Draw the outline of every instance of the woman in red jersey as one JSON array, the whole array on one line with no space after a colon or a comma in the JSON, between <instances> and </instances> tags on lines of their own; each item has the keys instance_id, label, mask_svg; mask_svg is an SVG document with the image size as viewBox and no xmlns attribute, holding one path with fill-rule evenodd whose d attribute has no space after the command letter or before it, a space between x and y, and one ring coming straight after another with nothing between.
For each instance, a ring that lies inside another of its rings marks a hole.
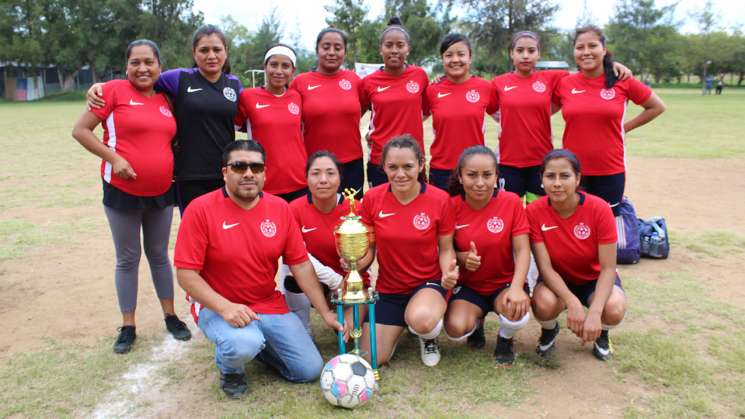
<instances>
[{"instance_id":1,"label":"woman in red jersey","mask_svg":"<svg viewBox=\"0 0 745 419\"><path fill-rule=\"evenodd\" d=\"M492 114L496 112L489 82L479 77L471 76L470 69L472 55L470 42L464 35L455 33L444 37L440 46L440 52L445 73L445 77L439 81L428 86L426 90L426 101L433 118L432 124L435 137L430 149L431 156L429 177L431 183L440 188L446 190L448 186L448 180L463 150L470 146L484 145L485 113Z\"/></svg>"},{"instance_id":2,"label":"woman in red jersey","mask_svg":"<svg viewBox=\"0 0 745 419\"><path fill-rule=\"evenodd\" d=\"M634 78L618 81L614 75L611 66L613 61L610 53L605 46L605 38L603 32L595 26L587 26L577 30L574 41L574 56L580 71L562 79L554 91L554 101L562 107L562 115L566 123L563 138L563 146L576 154L583 168L582 186L586 191L607 201L615 211L623 196L625 185L625 133L649 122L665 111L664 103L650 88ZM632 119L624 121L629 100L643 107L643 111Z\"/></svg>"},{"instance_id":3,"label":"woman in red jersey","mask_svg":"<svg viewBox=\"0 0 745 419\"><path fill-rule=\"evenodd\" d=\"M341 189L352 188L359 191L358 198L362 196L364 177L363 156L359 124L361 115L360 94L361 79L352 71L342 68L347 48L347 36L344 31L334 28L325 28L317 35L316 48L318 64L315 70L298 75L291 84L291 88L297 91L303 99L301 113L303 125L303 133L306 151L309 156L319 150L327 150L335 154L341 163Z\"/></svg>"},{"instance_id":4,"label":"woman in red jersey","mask_svg":"<svg viewBox=\"0 0 745 419\"><path fill-rule=\"evenodd\" d=\"M306 172L309 194L298 198L290 203L290 207L296 220L301 227L301 231L310 259L327 295L339 288L345 274L337 251L335 239L335 228L341 223L341 217L350 213L349 203L340 192L340 186L342 182L342 165L333 153L322 150L311 154L306 165ZM309 318L310 302L296 283L293 277L280 274L284 281L285 297L290 309L298 315L309 332L311 331ZM349 306L347 324L352 324L351 309ZM369 281L367 273L361 273L366 285ZM362 316L366 313L366 305L360 305ZM356 201L356 211L359 212L359 202Z\"/></svg>"},{"instance_id":5,"label":"woman in red jersey","mask_svg":"<svg viewBox=\"0 0 745 419\"><path fill-rule=\"evenodd\" d=\"M570 74L566 70L550 70L536 71L536 65L540 58L541 41L536 33L529 31L520 31L513 36L510 46L510 55L515 71L495 77L492 81L494 100L499 111L499 120L501 129L499 137L499 166L501 186L525 199L529 203L545 194L540 184L539 170L543 157L552 149L551 116L558 108L552 108L552 93L560 80ZM631 74L627 67L615 62L613 67L621 79L629 78Z\"/></svg>"},{"instance_id":6,"label":"woman in red jersey","mask_svg":"<svg viewBox=\"0 0 745 419\"><path fill-rule=\"evenodd\" d=\"M370 186L376 186L389 181L381 165L381 152L384 145L393 137L404 134L412 135L421 150L424 150L422 117L424 109L425 93L428 83L428 76L422 68L406 64L406 59L410 51L410 36L397 17L389 19L389 26L384 29L380 38L380 51L385 66L362 79L361 101L364 106L369 105L371 112L370 123L367 135L370 152L370 156L367 166L367 178Z\"/></svg>"},{"instance_id":7,"label":"woman in red jersey","mask_svg":"<svg viewBox=\"0 0 745 419\"><path fill-rule=\"evenodd\" d=\"M266 182L264 191L278 196L289 202L307 192L306 183L303 168L306 162L306 151L303 143L301 113L302 100L300 94L294 89L287 89L296 68L296 54L289 46L278 44L266 50L264 61L266 86L243 90L239 99L239 111L236 121L238 125L246 124L247 137L258 142L266 149Z\"/></svg>"},{"instance_id":8,"label":"woman in red jersey","mask_svg":"<svg viewBox=\"0 0 745 419\"><path fill-rule=\"evenodd\" d=\"M381 297L375 306L377 326L377 355L379 364L388 362L405 327L419 337L422 362L428 366L436 366L440 359L437 337L443 326L443 316L447 308L445 295L455 284L458 277L458 269L452 243L454 220L447 193L424 182L424 156L416 141L409 135L392 138L382 150L383 167L390 182L366 191L361 214L362 220L374 230L376 240L374 246L360 262L360 266L368 266L376 256L378 263L377 289ZM366 324L363 329L363 349L369 353L369 329Z\"/></svg>"},{"instance_id":9,"label":"woman in red jersey","mask_svg":"<svg viewBox=\"0 0 745 419\"><path fill-rule=\"evenodd\" d=\"M494 354L498 365L511 365L515 357L512 340L516 332L529 322L530 301L526 281L530 259L529 228L521 200L516 194L496 188L498 173L496 155L485 146L474 146L466 149L461 155L450 184L451 203L455 216L455 227L454 242L461 273L448 305L445 321L445 329L450 338L457 341L464 340L475 331L486 314L493 311L499 315L500 327Z\"/></svg>"},{"instance_id":10,"label":"woman in red jersey","mask_svg":"<svg viewBox=\"0 0 745 419\"><path fill-rule=\"evenodd\" d=\"M165 316L166 327L176 339L187 340L192 336L185 324L175 315L174 306L173 276L168 251L174 200L172 188L173 165L172 140L176 133L176 123L165 95L154 92L154 85L160 74L160 55L156 44L148 40L137 40L129 44L126 54L126 68L127 80L114 80L101 85L105 105L101 108L88 110L79 118L71 135L86 149L103 160L101 166L104 209L111 229L117 256L115 279L119 304L123 319L119 335L114 345L114 353L125 353L130 350L136 337L135 319L138 285L138 269L141 252L140 235L142 231L146 256L150 265L153 282ZM99 140L93 132L94 127L104 122L104 140Z\"/></svg>"},{"instance_id":11,"label":"woman in red jersey","mask_svg":"<svg viewBox=\"0 0 745 419\"><path fill-rule=\"evenodd\" d=\"M541 170L542 181L548 195L527 206L532 246L540 273L540 280L534 290L532 304L534 315L543 328L536 351L542 355L547 354L553 346L559 331L557 317L563 310L567 310L567 326L584 342L594 342L593 353L598 359L605 360L611 355L612 349L608 335L608 330L622 321L626 310L626 299L616 268L616 251L617 235L614 217L607 203L600 198L578 190L581 182L580 163L572 152L564 149L551 151L545 158ZM582 306L589 308L586 313Z\"/></svg>"}]
</instances>

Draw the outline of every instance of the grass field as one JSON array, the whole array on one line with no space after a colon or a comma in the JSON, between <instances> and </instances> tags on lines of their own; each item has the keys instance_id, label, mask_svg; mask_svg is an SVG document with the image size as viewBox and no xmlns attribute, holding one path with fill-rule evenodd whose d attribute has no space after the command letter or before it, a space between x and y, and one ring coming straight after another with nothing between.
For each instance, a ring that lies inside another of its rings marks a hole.
<instances>
[{"instance_id":1,"label":"grass field","mask_svg":"<svg viewBox=\"0 0 745 419\"><path fill-rule=\"evenodd\" d=\"M605 365L598 362L564 329L556 358L545 362L532 353L539 327L533 322L517 336L519 358L513 369L495 369L491 353L498 323L491 316L487 325L488 349L475 352L441 338L444 360L433 370L420 365L417 340L404 336L390 368L384 368L381 394L369 405L352 413L333 408L322 399L317 384L293 385L280 381L274 373L255 363L248 367L250 394L240 402L226 400L219 389L210 343L198 335L181 358L158 362L152 371L156 385L145 389L145 396L128 399L125 416L264 417L335 417L339 416L430 417L745 417L745 298L742 289L740 268L745 252L745 228L715 217L724 203L691 201L686 179L675 179L669 172L677 167L716 193L742 194L743 189L723 191L714 170L702 171L699 165L730 170L744 178L745 143L745 91L728 90L723 96L702 97L698 90L659 90L668 110L660 119L627 136L630 159L645 170L638 200L659 214L683 214L691 204L711 220L704 224L690 223L673 229L673 253L668 261L648 261L621 270L631 306L625 323L612 333L617 356ZM0 309L9 331L0 332L0 417L88 417L122 385L122 375L146 361L164 336L144 261L141 268L138 341L132 354L116 357L110 349L118 319L113 288L113 250L100 202L99 162L69 137L73 122L83 110L83 102L58 101L22 104L0 103ZM336 342L315 317L316 340L325 358L333 356ZM643 194L660 178L669 183L664 200ZM487 136L491 146L496 145L496 126L490 123ZM560 115L554 117L555 137L560 138L562 126ZM179 314L186 316L185 305L179 300Z\"/></svg>"}]
</instances>

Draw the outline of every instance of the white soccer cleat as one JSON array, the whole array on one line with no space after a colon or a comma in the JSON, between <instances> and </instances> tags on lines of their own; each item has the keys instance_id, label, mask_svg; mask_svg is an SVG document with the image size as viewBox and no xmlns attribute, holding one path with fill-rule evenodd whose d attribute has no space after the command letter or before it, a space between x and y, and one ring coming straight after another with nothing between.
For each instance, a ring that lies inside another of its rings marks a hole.
<instances>
[{"instance_id":1,"label":"white soccer cleat","mask_svg":"<svg viewBox=\"0 0 745 419\"><path fill-rule=\"evenodd\" d=\"M424 365L429 367L433 367L437 365L440 361L441 357L439 345L437 339L424 339L420 337L419 339L420 343L420 349L421 359Z\"/></svg>"}]
</instances>

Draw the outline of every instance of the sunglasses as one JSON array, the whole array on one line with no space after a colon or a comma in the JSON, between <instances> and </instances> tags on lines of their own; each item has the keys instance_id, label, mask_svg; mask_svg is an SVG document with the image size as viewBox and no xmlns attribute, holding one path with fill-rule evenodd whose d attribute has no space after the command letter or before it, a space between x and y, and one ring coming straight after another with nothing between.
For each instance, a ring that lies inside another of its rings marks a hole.
<instances>
[{"instance_id":1,"label":"sunglasses","mask_svg":"<svg viewBox=\"0 0 745 419\"><path fill-rule=\"evenodd\" d=\"M257 175L263 173L265 169L265 164L261 162L253 162L235 161L226 165L226 166L230 168L233 172L237 174L242 175L246 172L249 168L253 174Z\"/></svg>"}]
</instances>

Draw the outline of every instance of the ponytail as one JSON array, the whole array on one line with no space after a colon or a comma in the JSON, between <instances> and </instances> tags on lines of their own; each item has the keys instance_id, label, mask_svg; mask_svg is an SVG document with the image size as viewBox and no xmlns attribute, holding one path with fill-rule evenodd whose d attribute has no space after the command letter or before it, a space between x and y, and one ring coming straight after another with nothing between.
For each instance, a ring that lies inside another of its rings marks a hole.
<instances>
[{"instance_id":1,"label":"ponytail","mask_svg":"<svg viewBox=\"0 0 745 419\"><path fill-rule=\"evenodd\" d=\"M609 50L606 50L606 54L603 59L604 72L605 76L605 87L608 89L612 88L617 81L617 77L615 74L613 66L614 62L612 54Z\"/></svg>"}]
</instances>

